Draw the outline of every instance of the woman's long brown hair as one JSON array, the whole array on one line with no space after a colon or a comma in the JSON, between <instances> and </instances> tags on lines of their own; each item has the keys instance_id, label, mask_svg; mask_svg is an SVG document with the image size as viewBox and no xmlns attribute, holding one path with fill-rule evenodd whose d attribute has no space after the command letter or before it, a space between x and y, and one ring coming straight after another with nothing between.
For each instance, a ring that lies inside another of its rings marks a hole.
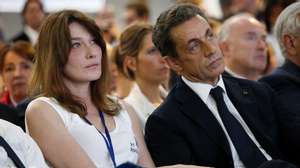
<instances>
[{"instance_id":1,"label":"woman's long brown hair","mask_svg":"<svg viewBox=\"0 0 300 168\"><path fill-rule=\"evenodd\" d=\"M107 96L108 91L109 79L108 81L109 76L108 61L106 47L101 31L94 22L93 20L82 13L74 10L65 10L49 15L42 25L37 43L35 61L32 80L31 83L31 96L43 96L55 98L60 104L71 112L78 114L82 117L87 115L86 106L79 98L72 94L63 81L63 69L68 60L69 53L71 48L71 40L69 28L69 25L74 22L81 24L94 37L96 42L100 47L102 51L102 60L101 64L102 72L101 77L97 80L91 82L91 94L92 100L98 109L110 115L115 115L118 113L120 106L113 100Z\"/></svg>"}]
</instances>

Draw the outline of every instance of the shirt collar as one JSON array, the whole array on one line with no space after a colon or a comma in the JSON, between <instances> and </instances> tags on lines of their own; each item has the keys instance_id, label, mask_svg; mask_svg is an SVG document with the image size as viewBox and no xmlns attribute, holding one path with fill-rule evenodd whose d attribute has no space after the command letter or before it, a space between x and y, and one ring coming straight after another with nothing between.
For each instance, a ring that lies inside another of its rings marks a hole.
<instances>
[{"instance_id":1,"label":"shirt collar","mask_svg":"<svg viewBox=\"0 0 300 168\"><path fill-rule=\"evenodd\" d=\"M190 81L184 77L182 75L182 80L202 99L202 101L206 103L208 99L209 94L211 89L216 87L219 86L222 88L226 95L227 93L225 87L224 82L221 75L220 74L219 79L216 85L212 85L207 83L195 82Z\"/></svg>"},{"instance_id":2,"label":"shirt collar","mask_svg":"<svg viewBox=\"0 0 300 168\"><path fill-rule=\"evenodd\" d=\"M34 45L36 43L38 36L38 32L31 28L30 26L26 25L24 27L24 31L29 38L31 43Z\"/></svg>"},{"instance_id":3,"label":"shirt collar","mask_svg":"<svg viewBox=\"0 0 300 168\"><path fill-rule=\"evenodd\" d=\"M231 75L234 77L242 79L246 79L246 78L234 72L227 67L225 67L225 71L226 71Z\"/></svg>"}]
</instances>

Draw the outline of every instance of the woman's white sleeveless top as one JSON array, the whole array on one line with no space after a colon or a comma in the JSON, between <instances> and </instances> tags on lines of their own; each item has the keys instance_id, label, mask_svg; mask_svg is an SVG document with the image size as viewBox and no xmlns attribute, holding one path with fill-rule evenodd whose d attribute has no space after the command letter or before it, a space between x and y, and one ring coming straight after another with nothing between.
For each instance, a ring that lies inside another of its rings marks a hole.
<instances>
[{"instance_id":1,"label":"woman's white sleeveless top","mask_svg":"<svg viewBox=\"0 0 300 168\"><path fill-rule=\"evenodd\" d=\"M61 118L64 122L65 126L77 142L85 151L97 167L109 168L114 166L113 165L111 158L104 140L98 131L94 126L89 124L85 121L78 115L70 112L64 108L53 98L40 97L30 102L29 106L39 101L47 102ZM131 120L127 112L123 108L120 113L116 116L114 116L114 120L116 125L115 129L110 132L111 140L113 145L115 156L116 164L118 165L128 161L133 163L137 163L138 159L138 147L132 128ZM105 133L102 134L105 135Z\"/></svg>"}]
</instances>

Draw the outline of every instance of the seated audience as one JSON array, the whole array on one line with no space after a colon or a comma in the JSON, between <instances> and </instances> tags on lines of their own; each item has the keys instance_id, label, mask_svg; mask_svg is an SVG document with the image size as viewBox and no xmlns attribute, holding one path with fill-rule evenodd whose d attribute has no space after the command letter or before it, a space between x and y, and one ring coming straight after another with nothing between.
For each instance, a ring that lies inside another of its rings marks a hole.
<instances>
[{"instance_id":1,"label":"seated audience","mask_svg":"<svg viewBox=\"0 0 300 168\"><path fill-rule=\"evenodd\" d=\"M248 79L251 80L257 80L263 73L266 68L267 62L267 54L266 31L265 26L257 20L252 15L244 13L235 15L227 19L223 24L220 30L219 37L219 41L221 49L223 53L226 67L225 70L226 75L230 75L235 77Z\"/></svg>"},{"instance_id":2,"label":"seated audience","mask_svg":"<svg viewBox=\"0 0 300 168\"><path fill-rule=\"evenodd\" d=\"M178 5L168 9L159 16L153 31L153 41L170 67L178 73L181 77L162 104L148 118L145 129L145 139L153 160L157 166L173 164L190 164L224 168L237 167L253 168L272 160L284 158L279 148L279 132L277 122L275 98L271 89L265 85L255 82L221 75L224 70L224 62L222 53L215 35L202 11L198 7L190 5Z\"/></svg>"},{"instance_id":3,"label":"seated audience","mask_svg":"<svg viewBox=\"0 0 300 168\"><path fill-rule=\"evenodd\" d=\"M120 55L125 58L123 60L126 67L126 73L128 78L135 81L135 83L128 96L123 100L132 106L137 113L143 128L149 115L153 112L158 105L160 105L166 96L166 92L161 85L164 81L168 80L168 76L169 70L165 62L161 56L159 52L152 42L152 33L153 29L150 25L141 23L139 24L133 24L126 29L122 33L120 38L119 51Z\"/></svg>"},{"instance_id":4,"label":"seated audience","mask_svg":"<svg viewBox=\"0 0 300 168\"><path fill-rule=\"evenodd\" d=\"M300 41L299 31L300 29L300 17L299 19L300 11L300 3L298 2L289 6L281 12L275 24L274 30L276 37L279 42L281 49L285 58L285 63L280 67L275 70L272 74L261 79L260 81L264 82L270 85L275 91L282 105L280 111L280 127L283 133L282 141L283 143L282 147L283 151L287 156L288 160L300 166L300 143L299 145L300 137L300 104L297 102L300 98Z\"/></svg>"}]
</instances>

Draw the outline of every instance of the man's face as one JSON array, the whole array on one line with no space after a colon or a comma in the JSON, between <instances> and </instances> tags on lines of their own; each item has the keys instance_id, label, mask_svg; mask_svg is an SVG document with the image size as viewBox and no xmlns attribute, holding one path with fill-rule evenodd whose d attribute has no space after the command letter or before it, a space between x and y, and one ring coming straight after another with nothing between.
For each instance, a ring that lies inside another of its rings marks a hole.
<instances>
[{"instance_id":1,"label":"man's face","mask_svg":"<svg viewBox=\"0 0 300 168\"><path fill-rule=\"evenodd\" d=\"M224 63L223 56L217 42L216 37L213 32L207 21L202 17L198 15L171 29L171 38L173 39L176 49L177 53L179 57L174 59L169 57L166 59L171 68L191 81L198 82L208 83L213 84L218 80L218 76L224 71Z\"/></svg>"},{"instance_id":2,"label":"man's face","mask_svg":"<svg viewBox=\"0 0 300 168\"><path fill-rule=\"evenodd\" d=\"M136 10L130 9L126 9L124 16L125 14L124 18L125 17L124 19L126 24L127 25L131 24L139 20L139 18L135 11Z\"/></svg>"},{"instance_id":3,"label":"man's face","mask_svg":"<svg viewBox=\"0 0 300 168\"><path fill-rule=\"evenodd\" d=\"M43 19L44 19L45 15L44 11L42 10L38 2L36 2L32 1L32 2L28 4L27 8L24 14L24 18L26 23L27 24L32 28L36 30L38 30L38 29L42 23Z\"/></svg>"},{"instance_id":4,"label":"man's face","mask_svg":"<svg viewBox=\"0 0 300 168\"><path fill-rule=\"evenodd\" d=\"M228 51L224 53L229 64L237 68L241 71L247 72L252 71L263 72L266 67L267 63L267 54L266 33L265 26L253 18L247 18L249 19L244 19L235 24L231 28L227 42L228 46Z\"/></svg>"}]
</instances>

